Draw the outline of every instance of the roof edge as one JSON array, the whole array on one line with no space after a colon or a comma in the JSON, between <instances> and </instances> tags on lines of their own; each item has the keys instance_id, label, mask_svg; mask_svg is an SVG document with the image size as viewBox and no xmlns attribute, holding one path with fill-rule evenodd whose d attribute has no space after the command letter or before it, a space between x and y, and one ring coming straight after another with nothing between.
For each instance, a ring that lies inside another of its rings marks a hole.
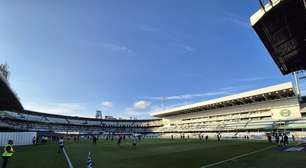
<instances>
[{"instance_id":1,"label":"roof edge","mask_svg":"<svg viewBox=\"0 0 306 168\"><path fill-rule=\"evenodd\" d=\"M176 112L189 109L198 107L212 104L216 103L220 103L226 101L247 97L254 96L262 94L280 90L289 89L293 89L293 85L292 82L285 82L287 83L283 83L275 85L262 88L249 91L243 92L236 94L222 97L208 100L200 102L182 106L180 106L173 108L163 110L154 112L153 112L149 115L156 116L168 114L175 112Z\"/></svg>"}]
</instances>

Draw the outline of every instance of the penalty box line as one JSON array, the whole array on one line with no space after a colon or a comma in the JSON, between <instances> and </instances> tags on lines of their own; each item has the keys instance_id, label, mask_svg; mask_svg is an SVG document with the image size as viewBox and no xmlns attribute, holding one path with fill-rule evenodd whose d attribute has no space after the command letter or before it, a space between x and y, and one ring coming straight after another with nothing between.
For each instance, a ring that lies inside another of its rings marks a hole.
<instances>
[{"instance_id":1,"label":"penalty box line","mask_svg":"<svg viewBox=\"0 0 306 168\"><path fill-rule=\"evenodd\" d=\"M66 151L64 147L63 149L63 152L65 156L67 162L69 166L69 168L73 168L73 166Z\"/></svg>"},{"instance_id":2,"label":"penalty box line","mask_svg":"<svg viewBox=\"0 0 306 168\"><path fill-rule=\"evenodd\" d=\"M242 158L253 154L265 151L274 147L275 146L271 146L261 149L251 152L237 156L221 161L213 163L208 165L202 166L199 168L207 168L219 165L224 163L227 162Z\"/></svg>"}]
</instances>

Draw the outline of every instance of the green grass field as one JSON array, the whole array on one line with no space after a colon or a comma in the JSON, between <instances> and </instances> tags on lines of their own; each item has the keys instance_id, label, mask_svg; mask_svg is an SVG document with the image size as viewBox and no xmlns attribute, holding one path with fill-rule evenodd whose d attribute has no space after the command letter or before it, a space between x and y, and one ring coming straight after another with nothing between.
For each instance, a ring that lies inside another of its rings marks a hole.
<instances>
[{"instance_id":1,"label":"green grass field","mask_svg":"<svg viewBox=\"0 0 306 168\"><path fill-rule=\"evenodd\" d=\"M197 168L257 150L271 146L265 142L241 141L227 141L215 142L217 141L202 142L198 140L168 140L148 139L140 142L136 149L131 149L131 143L127 140L119 147L115 141L104 141L100 140L97 145L93 145L91 141L69 142L65 142L65 148L75 168L86 168L88 150L92 153L93 167L96 168L181 168ZM266 167L285 168L291 167L296 168L306 168L306 152L293 152L287 153L278 151L275 147L271 149L221 164L213 167L223 168L227 167L236 168L262 168ZM16 147L16 152L13 159L9 163L8 168L65 168L68 166L64 158L63 153L57 153L57 144L52 143L44 145Z\"/></svg>"}]
</instances>

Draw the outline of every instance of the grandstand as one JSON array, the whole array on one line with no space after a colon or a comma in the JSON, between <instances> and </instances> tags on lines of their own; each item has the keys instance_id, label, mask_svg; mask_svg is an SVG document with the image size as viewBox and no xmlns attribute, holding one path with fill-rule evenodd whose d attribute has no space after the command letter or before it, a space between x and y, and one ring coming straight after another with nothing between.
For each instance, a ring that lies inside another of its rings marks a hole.
<instances>
[{"instance_id":1,"label":"grandstand","mask_svg":"<svg viewBox=\"0 0 306 168\"><path fill-rule=\"evenodd\" d=\"M122 133L129 134L136 132L137 133L145 133L152 132L151 129L157 127L161 126L160 120L156 119L146 120L111 120L88 118L67 116L50 114L43 113L25 110L24 112L20 112L4 111L1 112L1 119L0 123L1 127L9 130L22 131L32 131L62 133L87 134L102 134L106 132Z\"/></svg>"},{"instance_id":2,"label":"grandstand","mask_svg":"<svg viewBox=\"0 0 306 168\"><path fill-rule=\"evenodd\" d=\"M143 134L152 133L155 128L161 126L162 124L160 119L136 120L128 120L106 119L101 119L78 117L60 115L50 114L28 110L24 110L22 105L17 96L13 91L10 86L6 78L0 72L0 88L1 92L0 99L1 106L0 107L0 131L28 131L37 132L44 135L52 135L56 133L61 134L93 135L114 134L118 133L123 134L141 133Z\"/></svg>"},{"instance_id":3,"label":"grandstand","mask_svg":"<svg viewBox=\"0 0 306 168\"><path fill-rule=\"evenodd\" d=\"M297 131L301 131L306 126L305 113L305 105L299 102L299 100L295 93L293 85L289 82L256 90L246 92L238 94L210 100L193 104L178 107L155 112L152 113L153 116L162 118L164 126L158 129L162 137L177 136L184 134L194 137L198 137L202 133L208 133L215 137L218 133L222 133L226 137L230 138L248 135L253 138L257 138L261 139L265 138L265 134L276 130Z\"/></svg>"}]
</instances>

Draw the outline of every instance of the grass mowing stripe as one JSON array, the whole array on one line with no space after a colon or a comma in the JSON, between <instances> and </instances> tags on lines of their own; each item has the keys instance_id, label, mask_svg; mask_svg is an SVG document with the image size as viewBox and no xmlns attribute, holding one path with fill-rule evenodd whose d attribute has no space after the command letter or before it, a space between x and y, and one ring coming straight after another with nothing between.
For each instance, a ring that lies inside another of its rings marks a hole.
<instances>
[{"instance_id":1,"label":"grass mowing stripe","mask_svg":"<svg viewBox=\"0 0 306 168\"><path fill-rule=\"evenodd\" d=\"M265 151L274 147L275 146L271 146L261 149L251 152L237 156L221 161L213 163L208 165L202 166L199 168L207 168L222 164L226 162L238 159L244 157L257 153L264 151Z\"/></svg>"},{"instance_id":2,"label":"grass mowing stripe","mask_svg":"<svg viewBox=\"0 0 306 168\"><path fill-rule=\"evenodd\" d=\"M68 163L69 167L69 168L73 168L73 166L71 162L65 149L66 148L63 148L63 152Z\"/></svg>"}]
</instances>

